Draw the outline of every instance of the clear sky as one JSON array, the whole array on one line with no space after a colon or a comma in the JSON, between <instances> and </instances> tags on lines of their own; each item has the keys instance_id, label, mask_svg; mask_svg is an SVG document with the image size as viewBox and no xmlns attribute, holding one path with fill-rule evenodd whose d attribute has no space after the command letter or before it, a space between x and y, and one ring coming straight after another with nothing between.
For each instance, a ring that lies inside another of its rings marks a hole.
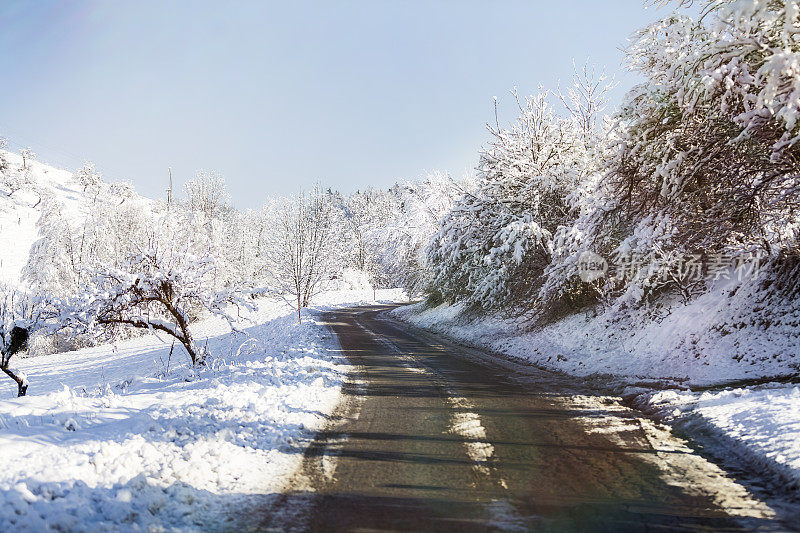
<instances>
[{"instance_id":1,"label":"clear sky","mask_svg":"<svg viewBox=\"0 0 800 533\"><path fill-rule=\"evenodd\" d=\"M412 1L261 2L179 1L28 2L5 0L0 4L0 135L9 138L11 150L30 145L42 161L72 169L91 159L109 180L128 179L140 193L153 197L163 195L171 165L178 186L200 168L224 174L236 206L257 207L267 194L292 193L317 182L349 192L369 185L382 186L436 169L459 175L476 166L478 149L489 139L484 124L494 121L492 97L500 97L502 121L515 118L508 91L516 85L524 95L569 78L574 58L580 65L587 59L615 75L620 83L612 98L615 104L637 79L619 68L627 37L638 28L667 14L666 8L645 10L639 0L487 1L416 2Z\"/></svg>"}]
</instances>

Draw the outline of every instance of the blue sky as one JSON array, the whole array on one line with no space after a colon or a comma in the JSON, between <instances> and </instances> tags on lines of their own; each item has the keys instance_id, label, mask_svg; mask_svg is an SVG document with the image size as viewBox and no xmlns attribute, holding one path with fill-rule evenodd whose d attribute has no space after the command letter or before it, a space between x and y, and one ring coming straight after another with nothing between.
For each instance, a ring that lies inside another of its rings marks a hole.
<instances>
[{"instance_id":1,"label":"blue sky","mask_svg":"<svg viewBox=\"0 0 800 533\"><path fill-rule=\"evenodd\" d=\"M296 192L317 182L349 192L370 185L379 187L435 169L461 174L476 166L478 149L489 139L484 125L493 120L493 95L501 99L501 120L514 120L514 109L508 91L516 85L524 95L569 78L573 59L580 64L587 60L615 75L620 84L612 95L615 104L637 78L620 70L621 48L634 30L667 14L667 9L644 9L638 0L449 2L378 1L346 2L121 2L4 2L0 6L0 134L10 140L12 149L30 145L43 161L72 169L91 159L109 180L128 179L142 195L162 196L170 165L179 185L201 167L225 175L235 206L257 207L268 194Z\"/></svg>"}]
</instances>

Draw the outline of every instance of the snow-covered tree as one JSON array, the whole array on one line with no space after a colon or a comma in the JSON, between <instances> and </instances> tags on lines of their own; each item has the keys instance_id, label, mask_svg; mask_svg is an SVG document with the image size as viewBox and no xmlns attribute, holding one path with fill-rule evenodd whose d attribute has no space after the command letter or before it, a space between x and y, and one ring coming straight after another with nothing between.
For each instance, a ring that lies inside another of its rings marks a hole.
<instances>
[{"instance_id":1,"label":"snow-covered tree","mask_svg":"<svg viewBox=\"0 0 800 533\"><path fill-rule=\"evenodd\" d=\"M6 139L0 139L0 187L3 189L6 196L10 197L18 191L31 187L33 184L29 165L25 164L20 168L10 165L5 155L2 151L6 145ZM22 155L24 159L26 154L31 158L31 154L26 153Z\"/></svg>"},{"instance_id":2,"label":"snow-covered tree","mask_svg":"<svg viewBox=\"0 0 800 533\"><path fill-rule=\"evenodd\" d=\"M26 395L29 385L28 378L21 370L14 368L11 364L12 357L26 349L31 335L44 326L45 320L53 314L46 311L43 299L34 297L19 290L6 285L0 285L0 369L17 384L19 397Z\"/></svg>"},{"instance_id":3,"label":"snow-covered tree","mask_svg":"<svg viewBox=\"0 0 800 533\"><path fill-rule=\"evenodd\" d=\"M32 246L27 264L22 275L34 288L63 298L76 295L85 281L88 271L98 264L116 264L122 261L132 243L142 247L148 237L148 230L154 223L154 215L149 208L138 202L124 202L109 189L102 195L94 195L83 204L80 212L65 212L62 204L55 195L44 195L42 202L42 212L38 224L40 238Z\"/></svg>"},{"instance_id":4,"label":"snow-covered tree","mask_svg":"<svg viewBox=\"0 0 800 533\"><path fill-rule=\"evenodd\" d=\"M30 172L26 170L11 168L6 166L5 170L0 170L0 187L6 190L4 192L7 197L10 197L20 190L24 190L32 185L32 182Z\"/></svg>"},{"instance_id":5,"label":"snow-covered tree","mask_svg":"<svg viewBox=\"0 0 800 533\"><path fill-rule=\"evenodd\" d=\"M358 270L366 271L370 265L375 263L374 233L381 230L391 218L393 214L389 205L388 193L369 188L363 191L358 191L346 197L340 206L342 222L348 244L348 248L353 252L348 265Z\"/></svg>"},{"instance_id":6,"label":"snow-covered tree","mask_svg":"<svg viewBox=\"0 0 800 533\"><path fill-rule=\"evenodd\" d=\"M184 186L187 196L188 209L193 213L201 215L205 222L215 220L230 208L230 198L227 192L224 178L215 172L200 171L196 172L194 179L188 180Z\"/></svg>"},{"instance_id":7,"label":"snow-covered tree","mask_svg":"<svg viewBox=\"0 0 800 533\"><path fill-rule=\"evenodd\" d=\"M422 180L401 182L391 189L395 212L393 216L388 216L379 229L374 234L374 245L377 249L377 261L381 266L382 275L391 280L391 285L404 287L409 294L419 294L427 290L431 280L431 274L426 253L426 248L432 237L440 228L441 219L447 214L470 187L470 179L455 179L450 175L434 171Z\"/></svg>"},{"instance_id":8,"label":"snow-covered tree","mask_svg":"<svg viewBox=\"0 0 800 533\"><path fill-rule=\"evenodd\" d=\"M29 169L30 163L34 161L37 157L35 153L31 150L32 149L28 147L20 150L20 154L22 158L23 162L22 169L20 170L25 170Z\"/></svg>"},{"instance_id":9,"label":"snow-covered tree","mask_svg":"<svg viewBox=\"0 0 800 533\"><path fill-rule=\"evenodd\" d=\"M382 246L388 243L386 232L388 225L392 224L400 212L398 199L391 191L370 188L348 195L343 195L337 191L326 191L331 203L331 252L336 263L335 269L339 275L348 270L361 272L368 280L373 289L385 287L389 278L386 265L381 262Z\"/></svg>"},{"instance_id":10,"label":"snow-covered tree","mask_svg":"<svg viewBox=\"0 0 800 533\"><path fill-rule=\"evenodd\" d=\"M7 139L0 137L0 173L3 173L8 167L8 161L6 156L5 151L7 147Z\"/></svg>"},{"instance_id":11,"label":"snow-covered tree","mask_svg":"<svg viewBox=\"0 0 800 533\"><path fill-rule=\"evenodd\" d=\"M676 238L695 246L711 246L727 241L737 233L763 242L764 232L773 233L789 222L785 216L796 206L800 193L797 141L800 137L800 84L795 66L800 59L799 21L796 2L760 1L748 2L720 1L708 3L702 23L680 16L669 17L640 31L629 52L630 64L649 80L630 94L621 115L627 126L615 172L620 192L624 193L634 216L660 211L670 216L677 231Z\"/></svg>"},{"instance_id":12,"label":"snow-covered tree","mask_svg":"<svg viewBox=\"0 0 800 533\"><path fill-rule=\"evenodd\" d=\"M610 85L602 75L596 77L587 68L574 76L572 87L554 100L562 106L560 111L552 103L553 95L542 89L536 95L522 99L513 91L520 111L517 121L509 128L489 127L494 139L481 154L477 189L462 198L442 221L442 229L434 236L428 249L428 260L433 269L433 288L449 301L463 299L487 309L525 312L539 304L538 293L545 281L544 272L550 263L554 248L554 235L571 222L572 208L569 197L596 168L604 145L599 141L600 117Z\"/></svg>"},{"instance_id":13,"label":"snow-covered tree","mask_svg":"<svg viewBox=\"0 0 800 533\"><path fill-rule=\"evenodd\" d=\"M85 192L90 188L99 187L102 182L102 178L99 172L97 172L94 164L90 162L86 162L81 168L75 171L73 177L80 187Z\"/></svg>"},{"instance_id":14,"label":"snow-covered tree","mask_svg":"<svg viewBox=\"0 0 800 533\"><path fill-rule=\"evenodd\" d=\"M167 333L183 346L194 365L203 365L206 353L196 345L190 327L191 323L204 312L225 318L232 324L234 317L231 313L232 308L250 308L250 304L243 298L241 289L235 285L219 286L217 261L207 244L205 235L181 221L166 217L161 220L159 229L153 230L144 246L130 248L120 263L101 263L91 270L82 293L65 308L62 318L67 325L90 331L100 327L106 332L122 326Z\"/></svg>"},{"instance_id":15,"label":"snow-covered tree","mask_svg":"<svg viewBox=\"0 0 800 533\"><path fill-rule=\"evenodd\" d=\"M124 181L117 182L109 183L108 190L111 195L120 199L120 203L122 203L136 195L135 189L132 184Z\"/></svg>"},{"instance_id":16,"label":"snow-covered tree","mask_svg":"<svg viewBox=\"0 0 800 533\"><path fill-rule=\"evenodd\" d=\"M800 149L797 142L800 137L800 82L796 71L800 60L800 16L797 2L715 0L706 4L700 21L676 13L639 31L628 52L629 65L647 79L628 94L619 114L613 157L606 176L597 184L597 205L580 223L597 232L585 234L616 258L636 254L643 265L669 262L669 258L724 252L751 253L759 250L777 258L793 248L800 222ZM673 288L687 295L688 288L676 282L668 265L605 289L637 294L639 298Z\"/></svg>"},{"instance_id":17,"label":"snow-covered tree","mask_svg":"<svg viewBox=\"0 0 800 533\"><path fill-rule=\"evenodd\" d=\"M62 205L52 194L45 196L42 202L42 211L37 225L41 236L31 248L27 264L23 270L23 278L37 290L62 297L73 294L78 290L80 272L83 267L80 256L79 245L75 237L75 229L73 221L65 215Z\"/></svg>"},{"instance_id":18,"label":"snow-covered tree","mask_svg":"<svg viewBox=\"0 0 800 533\"><path fill-rule=\"evenodd\" d=\"M335 272L335 263L329 252L331 244L331 198L316 187L309 194L304 193L293 199L286 199L275 204L271 217L274 230L270 232L270 240L267 269L273 290L293 304L298 311L298 320L301 320L301 309L308 306L312 298L322 290L325 282L329 280Z\"/></svg>"}]
</instances>

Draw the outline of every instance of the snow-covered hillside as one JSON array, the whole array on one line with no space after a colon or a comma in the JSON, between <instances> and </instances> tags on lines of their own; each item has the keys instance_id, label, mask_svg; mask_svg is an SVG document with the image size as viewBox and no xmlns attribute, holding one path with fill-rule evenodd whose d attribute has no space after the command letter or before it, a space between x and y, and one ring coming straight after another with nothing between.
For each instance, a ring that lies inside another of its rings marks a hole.
<instances>
[{"instance_id":1,"label":"snow-covered hillside","mask_svg":"<svg viewBox=\"0 0 800 533\"><path fill-rule=\"evenodd\" d=\"M37 237L36 224L41 214L42 203L40 194L27 187L8 196L6 191L0 195L0 282L17 285L19 282L23 268L27 262L31 246ZM77 208L77 196L80 194L70 172L53 168L34 161L29 163L32 184L37 189L54 195L64 201L65 205ZM8 161L9 167L16 170L22 167L22 157L9 152L2 152L2 156Z\"/></svg>"},{"instance_id":2,"label":"snow-covered hillside","mask_svg":"<svg viewBox=\"0 0 800 533\"><path fill-rule=\"evenodd\" d=\"M0 283L17 286L21 281L22 271L28 261L32 244L39 238L37 223L48 200L60 204L61 212L67 219L77 223L85 218L87 209L91 202L71 171L56 168L33 160L25 161L23 170L23 160L20 155L5 151L0 152L9 165L8 173L14 173L24 177L25 185L13 193L0 187ZM125 201L146 203L151 201L133 193ZM98 197L99 202L119 202L119 199L109 196Z\"/></svg>"}]
</instances>

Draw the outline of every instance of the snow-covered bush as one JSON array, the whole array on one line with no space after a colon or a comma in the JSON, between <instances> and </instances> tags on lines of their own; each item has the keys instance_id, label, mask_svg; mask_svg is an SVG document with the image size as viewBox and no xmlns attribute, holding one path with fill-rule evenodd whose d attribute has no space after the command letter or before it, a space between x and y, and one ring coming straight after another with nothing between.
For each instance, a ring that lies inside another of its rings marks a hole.
<instances>
[{"instance_id":1,"label":"snow-covered bush","mask_svg":"<svg viewBox=\"0 0 800 533\"><path fill-rule=\"evenodd\" d=\"M800 21L797 2L755 1L712 2L707 9L711 11L700 24L683 17L672 17L641 30L628 55L634 68L649 78L649 82L631 93L620 117L628 124L614 169L620 192L624 192L633 213L667 211L675 220L680 241L705 246L734 241L763 245L769 248L781 240L781 229L788 224L797 224L797 206L800 199L798 152L800 76L797 69L800 64Z\"/></svg>"},{"instance_id":2,"label":"snow-covered bush","mask_svg":"<svg viewBox=\"0 0 800 533\"><path fill-rule=\"evenodd\" d=\"M644 28L637 35L628 52L630 65L648 80L630 92L620 112L614 158L604 183L615 199L590 213L594 227L603 229L595 239L614 244L612 256L638 254L643 264L665 263L666 267L639 276L613 288L624 293L635 283L643 295L667 288L691 297L692 288L676 279L669 259L698 254L705 258L715 253L764 254L772 258L791 256L800 220L800 149L796 144L800 130L797 99L800 92L800 21L797 2L754 1L710 1L700 22L677 14Z\"/></svg>"}]
</instances>

